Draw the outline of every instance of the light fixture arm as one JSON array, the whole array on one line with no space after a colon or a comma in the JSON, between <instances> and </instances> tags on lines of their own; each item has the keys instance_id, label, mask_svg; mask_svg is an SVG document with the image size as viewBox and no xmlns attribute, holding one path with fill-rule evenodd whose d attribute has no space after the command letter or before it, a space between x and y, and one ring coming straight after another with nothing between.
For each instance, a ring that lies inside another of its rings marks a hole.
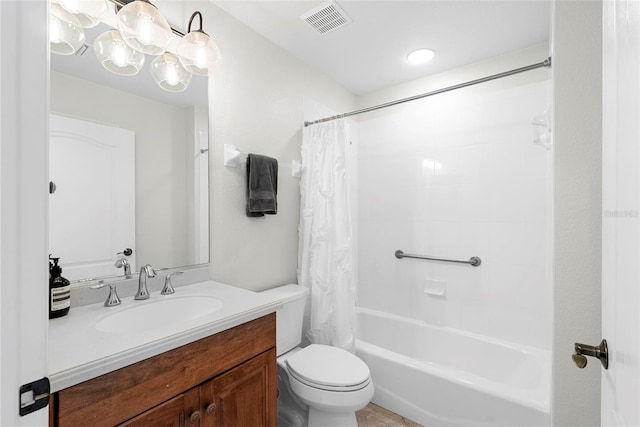
<instances>
[{"instance_id":1,"label":"light fixture arm","mask_svg":"<svg viewBox=\"0 0 640 427\"><path fill-rule=\"evenodd\" d=\"M220 52L217 46L207 33L203 32L203 18L200 11L194 11L190 18L188 25L188 33L178 44L176 48L176 53L185 69L192 73L204 76L209 75L209 70L214 68L220 62L221 56ZM199 29L191 30L196 16L199 17Z\"/></svg>"},{"instance_id":2,"label":"light fixture arm","mask_svg":"<svg viewBox=\"0 0 640 427\"><path fill-rule=\"evenodd\" d=\"M206 34L203 30L203 20L201 12L197 11L195 11L191 16L189 21L188 28L188 33L192 32L191 31L191 28L193 21L197 14L198 18L199 16L200 25L199 29L194 31L197 31Z\"/></svg>"}]
</instances>

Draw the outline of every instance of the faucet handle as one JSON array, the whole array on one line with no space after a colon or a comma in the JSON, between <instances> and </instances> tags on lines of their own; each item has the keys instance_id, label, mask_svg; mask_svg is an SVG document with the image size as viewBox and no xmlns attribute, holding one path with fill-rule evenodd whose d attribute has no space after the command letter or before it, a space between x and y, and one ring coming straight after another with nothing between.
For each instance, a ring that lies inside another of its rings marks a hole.
<instances>
[{"instance_id":1,"label":"faucet handle","mask_svg":"<svg viewBox=\"0 0 640 427\"><path fill-rule=\"evenodd\" d=\"M121 304L121 301L117 294L116 285L114 284L109 284L110 290L107 299L104 304L105 307L111 307L116 306Z\"/></svg>"},{"instance_id":2,"label":"faucet handle","mask_svg":"<svg viewBox=\"0 0 640 427\"><path fill-rule=\"evenodd\" d=\"M175 289L173 288L171 280L172 276L176 275L180 275L184 273L183 271L180 271L172 273L166 275L165 279L165 283L163 288L161 292L161 295L166 295L175 293Z\"/></svg>"},{"instance_id":3,"label":"faucet handle","mask_svg":"<svg viewBox=\"0 0 640 427\"><path fill-rule=\"evenodd\" d=\"M101 280L95 285L90 286L91 289L100 289L107 285L110 287L109 294L104 304L105 307L111 307L116 306L121 304L121 301L117 294L116 285L115 283L105 283L104 280Z\"/></svg>"}]
</instances>

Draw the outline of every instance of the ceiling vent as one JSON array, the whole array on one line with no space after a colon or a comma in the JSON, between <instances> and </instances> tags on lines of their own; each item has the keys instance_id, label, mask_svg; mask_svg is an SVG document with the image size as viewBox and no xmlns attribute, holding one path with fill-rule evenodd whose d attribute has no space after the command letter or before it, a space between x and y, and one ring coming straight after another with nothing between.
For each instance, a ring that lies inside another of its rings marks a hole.
<instances>
[{"instance_id":1,"label":"ceiling vent","mask_svg":"<svg viewBox=\"0 0 640 427\"><path fill-rule=\"evenodd\" d=\"M338 29L352 22L352 19L333 1L328 1L302 15L301 18L315 30L320 34L325 34Z\"/></svg>"}]
</instances>

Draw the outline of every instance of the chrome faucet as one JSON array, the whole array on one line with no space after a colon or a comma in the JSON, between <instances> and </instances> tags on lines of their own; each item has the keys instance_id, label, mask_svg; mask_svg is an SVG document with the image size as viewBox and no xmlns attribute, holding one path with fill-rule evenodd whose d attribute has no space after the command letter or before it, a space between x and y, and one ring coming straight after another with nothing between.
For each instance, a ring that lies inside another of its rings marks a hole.
<instances>
[{"instance_id":1,"label":"chrome faucet","mask_svg":"<svg viewBox=\"0 0 640 427\"><path fill-rule=\"evenodd\" d=\"M146 266L141 267L139 275L139 287L137 293L134 298L136 300L144 300L149 298L150 296L147 286L147 278L155 277L156 274L153 268L148 264L144 265Z\"/></svg>"},{"instance_id":2,"label":"chrome faucet","mask_svg":"<svg viewBox=\"0 0 640 427\"><path fill-rule=\"evenodd\" d=\"M125 257L120 257L115 261L114 266L117 268L123 268L124 270L124 275L127 276L131 276L131 266L127 258Z\"/></svg>"}]
</instances>

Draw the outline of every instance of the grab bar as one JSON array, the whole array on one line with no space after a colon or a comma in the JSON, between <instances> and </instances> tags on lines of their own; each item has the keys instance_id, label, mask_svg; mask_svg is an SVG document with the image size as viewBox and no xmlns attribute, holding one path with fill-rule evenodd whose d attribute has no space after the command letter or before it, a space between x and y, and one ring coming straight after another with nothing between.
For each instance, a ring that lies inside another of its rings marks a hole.
<instances>
[{"instance_id":1,"label":"grab bar","mask_svg":"<svg viewBox=\"0 0 640 427\"><path fill-rule=\"evenodd\" d=\"M468 260L456 259L452 259L432 257L419 255L409 254L404 253L402 250L396 250L395 253L395 257L399 259L406 258L410 258L427 260L431 260L448 262L469 264L475 267L481 265L481 259L475 255Z\"/></svg>"}]
</instances>

